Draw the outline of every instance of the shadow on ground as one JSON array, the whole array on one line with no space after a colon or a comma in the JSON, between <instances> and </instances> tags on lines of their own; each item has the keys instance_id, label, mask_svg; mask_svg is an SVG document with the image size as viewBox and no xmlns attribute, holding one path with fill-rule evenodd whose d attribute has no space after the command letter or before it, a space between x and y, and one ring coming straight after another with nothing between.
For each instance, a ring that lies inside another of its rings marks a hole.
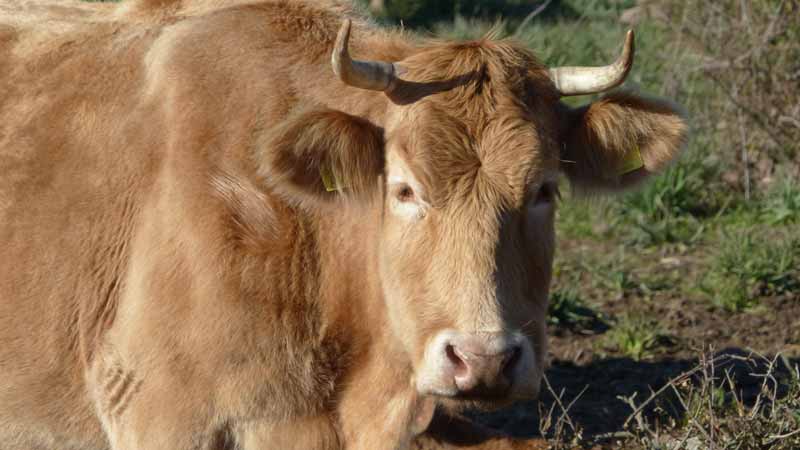
<instances>
[{"instance_id":1,"label":"shadow on ground","mask_svg":"<svg viewBox=\"0 0 800 450\"><path fill-rule=\"evenodd\" d=\"M553 391L544 388L540 400L521 403L504 410L488 413L477 413L469 414L476 420L492 428L501 430L515 437L528 438L539 436L540 411L547 412L555 403L553 392L560 394L562 403L566 406L581 394L568 411L573 422L583 427L584 437L589 438L621 431L624 423L631 413L631 408L619 397L630 397L635 394L638 404L670 381L701 364L698 359L670 359L651 362L637 361L627 358L609 358L582 365L559 361L554 361L550 369L545 372ZM753 403L760 390L763 378L755 375L766 372L766 361L744 361L750 354L745 349L731 348L717 353L713 356L724 361L715 366L715 373L722 376L726 369L737 386L737 395L740 390L745 403ZM658 403L676 417L683 413L678 408L670 408L671 398L666 393ZM789 375L789 369L780 360L775 373ZM787 361L793 368L800 363L800 359L793 359ZM553 415L560 414L560 408L556 403ZM652 415L652 407L644 410Z\"/></svg>"}]
</instances>

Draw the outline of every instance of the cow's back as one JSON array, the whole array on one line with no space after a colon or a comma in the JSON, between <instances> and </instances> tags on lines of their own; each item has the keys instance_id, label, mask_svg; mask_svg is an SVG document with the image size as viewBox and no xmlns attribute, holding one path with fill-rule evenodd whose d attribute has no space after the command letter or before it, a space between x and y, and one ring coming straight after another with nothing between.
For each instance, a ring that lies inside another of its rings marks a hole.
<instances>
[{"instance_id":1,"label":"cow's back","mask_svg":"<svg viewBox=\"0 0 800 450\"><path fill-rule=\"evenodd\" d=\"M106 448L105 435L126 439L126 434L148 429L147 436L159 437L151 428L166 423L156 415L171 407L214 433L228 424L213 422L225 416L287 421L288 417L320 414L329 406L351 336L330 323L322 327L316 217L299 218L294 209L260 185L253 165L253 147L270 127L280 123L298 103L321 104L331 102L328 85L337 82L328 59L343 9L338 0L314 0L243 5L224 10L209 0L180 2L143 0L111 9L66 9L37 24L35 20L19 19L0 26L0 243L0 442L10 443L9 429L38 443L2 447L18 450L43 447L69 449L70 436L83 438L74 448ZM354 105L369 92L341 97ZM31 430L48 430L48 436L30 437ZM178 448L159 441L153 448ZM336 320L349 324L349 317L339 313ZM316 4L337 6L318 11Z\"/></svg>"},{"instance_id":2,"label":"cow's back","mask_svg":"<svg viewBox=\"0 0 800 450\"><path fill-rule=\"evenodd\" d=\"M46 429L52 431L41 439L55 439L60 448L70 448L69 436L95 437L94 446L105 446L85 391L83 365L92 358L97 337L111 318L125 265L129 236L136 220L138 200L146 190L158 159L150 150L157 146L148 140L160 133L142 131L152 126L146 118L147 105L141 104L142 57L154 33L144 27L103 21L101 9L63 4L37 5L32 2L11 2L10 8L2 8L5 24L0 26L0 196L0 382L0 430ZM15 443L15 436L0 436L5 448L26 448L23 442ZM16 5L20 14L11 13Z\"/></svg>"}]
</instances>

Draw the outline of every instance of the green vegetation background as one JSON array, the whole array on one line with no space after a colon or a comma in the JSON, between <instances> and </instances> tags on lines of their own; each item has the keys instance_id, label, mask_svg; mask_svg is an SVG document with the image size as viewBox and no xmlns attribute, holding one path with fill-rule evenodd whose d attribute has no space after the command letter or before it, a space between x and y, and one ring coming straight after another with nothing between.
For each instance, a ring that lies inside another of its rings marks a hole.
<instances>
[{"instance_id":1,"label":"green vegetation background","mask_svg":"<svg viewBox=\"0 0 800 450\"><path fill-rule=\"evenodd\" d=\"M438 36L457 39L478 38L492 29L527 44L547 65L599 65L614 61L627 28L634 28L638 36L635 66L624 88L673 99L685 107L693 127L690 143L678 164L637 192L600 201L566 197L560 208L558 228L562 239L597 240L619 244L610 261L596 261L601 267L587 267L586 260L564 253L558 262L557 280L568 279L560 286L570 286L586 272L602 270L604 278L626 276L633 278L617 288L645 291L669 289L732 312L756 308L764 296L800 295L800 181L800 4L796 1L721 1L551 0L540 13L523 24L527 15L546 2L523 0L460 0L449 2L433 0L373 0L368 6L380 21L411 27ZM585 292L555 292L556 302L565 296L581 302L617 294L601 287ZM663 269L663 260L691 264L693 271L671 280ZM593 97L567 99L574 104L590 101ZM603 284L592 276L589 285Z\"/></svg>"}]
</instances>

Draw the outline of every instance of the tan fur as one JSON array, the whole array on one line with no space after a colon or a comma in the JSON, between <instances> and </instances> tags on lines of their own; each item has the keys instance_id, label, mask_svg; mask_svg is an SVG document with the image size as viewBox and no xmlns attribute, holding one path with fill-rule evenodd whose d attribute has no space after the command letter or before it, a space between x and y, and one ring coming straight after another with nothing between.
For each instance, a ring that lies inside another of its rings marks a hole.
<instances>
[{"instance_id":1,"label":"tan fur","mask_svg":"<svg viewBox=\"0 0 800 450\"><path fill-rule=\"evenodd\" d=\"M345 196L360 195L374 190L384 166L383 134L381 129L362 119L335 110L318 109L296 114L263 136L257 147L256 157L262 170L259 174L267 185L279 192L284 192L287 200L302 199L313 202L317 199L336 199ZM330 174L331 181L340 185L336 191L328 191L321 176L324 171Z\"/></svg>"},{"instance_id":2,"label":"tan fur","mask_svg":"<svg viewBox=\"0 0 800 450\"><path fill-rule=\"evenodd\" d=\"M582 187L611 189L625 187L642 180L649 175L662 170L671 162L683 147L687 136L687 125L683 118L676 113L676 108L662 100L646 98L623 92L618 92L607 96L587 107L580 108L570 113L574 126L566 130L566 146L562 157L565 161L563 168L572 181ZM619 174L617 169L627 153L640 151L644 167L635 173Z\"/></svg>"},{"instance_id":3,"label":"tan fur","mask_svg":"<svg viewBox=\"0 0 800 450\"><path fill-rule=\"evenodd\" d=\"M648 174L665 166L685 139L685 124L670 106L629 95L613 95L576 113L561 106L543 67L520 45L488 39L465 43L419 42L405 33L374 28L344 1L280 1L142 0L113 5L12 0L0 7L0 282L0 441L3 449L193 449L252 448L387 449L448 447L441 433L414 437L431 399L418 396L413 384L426 342L438 330L449 327L469 332L522 330L535 350L538 374L525 382L528 395L537 388L546 352L544 321L554 248L553 207L530 208L541 184L553 181L561 169L583 186L607 186L605 171L633 141L640 145ZM330 52L343 15L354 17L352 56L398 62L407 67L405 88L388 96L343 86L330 69ZM412 225L392 216L385 174L399 157L424 187L418 194L430 204L424 219ZM334 194L320 190L319 166L329 166L347 189ZM488 435L470 444L483 450L522 448L522 444Z\"/></svg>"}]
</instances>

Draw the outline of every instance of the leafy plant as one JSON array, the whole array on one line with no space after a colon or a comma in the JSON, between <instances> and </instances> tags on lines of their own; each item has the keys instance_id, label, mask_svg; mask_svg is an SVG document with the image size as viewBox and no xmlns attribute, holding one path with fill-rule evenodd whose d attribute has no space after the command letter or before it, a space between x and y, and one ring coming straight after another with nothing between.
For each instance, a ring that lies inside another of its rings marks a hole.
<instances>
[{"instance_id":1,"label":"leafy plant","mask_svg":"<svg viewBox=\"0 0 800 450\"><path fill-rule=\"evenodd\" d=\"M800 221L800 182L787 174L775 188L767 192L763 200L762 215L763 220L770 225L783 225Z\"/></svg>"},{"instance_id":2,"label":"leafy plant","mask_svg":"<svg viewBox=\"0 0 800 450\"><path fill-rule=\"evenodd\" d=\"M762 236L749 232L727 235L724 239L726 245L720 249L714 260L710 273L702 285L703 289L710 295L714 303L730 311L740 311L757 304L760 297L800 292L800 237Z\"/></svg>"},{"instance_id":3,"label":"leafy plant","mask_svg":"<svg viewBox=\"0 0 800 450\"><path fill-rule=\"evenodd\" d=\"M639 315L624 315L604 336L603 346L607 348L621 353L637 361L653 356L658 348L671 342L670 338L661 328L657 320Z\"/></svg>"},{"instance_id":4,"label":"leafy plant","mask_svg":"<svg viewBox=\"0 0 800 450\"><path fill-rule=\"evenodd\" d=\"M598 313L586 305L580 297L577 291L573 289L567 289L563 290L557 290L551 293L547 319L548 325L556 327L567 328L580 331L591 331L604 327L604 322Z\"/></svg>"}]
</instances>

